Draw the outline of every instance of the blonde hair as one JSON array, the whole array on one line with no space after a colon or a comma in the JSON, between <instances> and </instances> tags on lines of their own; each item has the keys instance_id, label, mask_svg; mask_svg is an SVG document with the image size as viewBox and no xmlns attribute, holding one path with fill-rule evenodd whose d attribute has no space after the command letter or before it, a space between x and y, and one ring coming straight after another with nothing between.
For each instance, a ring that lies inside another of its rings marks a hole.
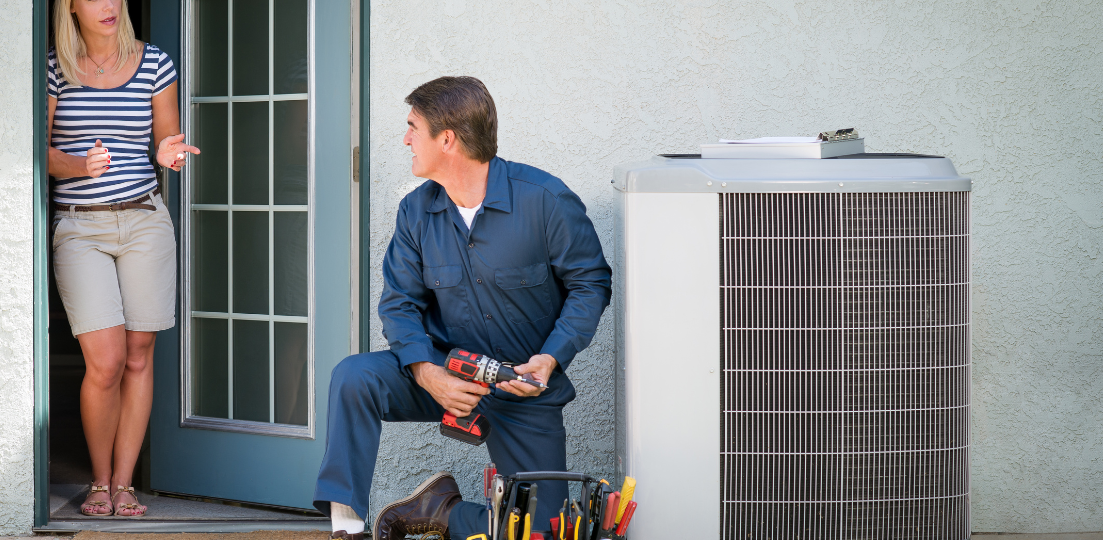
<instances>
[{"instance_id":1,"label":"blonde hair","mask_svg":"<svg viewBox=\"0 0 1103 540\"><path fill-rule=\"evenodd\" d=\"M71 13L71 0L55 0L54 27L56 56L61 73L71 86L81 86L79 75L86 74L78 66L79 58L87 56L87 49L75 14ZM135 42L135 33L128 13L126 0L122 0L118 18L119 28L117 33L118 53L114 68L117 71L126 65L132 55L141 53Z\"/></svg>"}]
</instances>

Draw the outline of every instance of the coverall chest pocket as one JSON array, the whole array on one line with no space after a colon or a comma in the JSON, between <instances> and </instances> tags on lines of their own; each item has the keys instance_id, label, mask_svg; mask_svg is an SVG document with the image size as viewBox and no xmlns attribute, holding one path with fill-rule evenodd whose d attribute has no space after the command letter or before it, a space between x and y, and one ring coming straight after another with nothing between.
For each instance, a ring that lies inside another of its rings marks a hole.
<instances>
[{"instance_id":1,"label":"coverall chest pocket","mask_svg":"<svg viewBox=\"0 0 1103 540\"><path fill-rule=\"evenodd\" d=\"M461 265L449 265L437 267L427 267L423 269L423 279L426 287L433 291L442 316L443 322L446 327L466 327L470 322L470 311L465 287L460 286L463 274Z\"/></svg>"},{"instance_id":2,"label":"coverall chest pocket","mask_svg":"<svg viewBox=\"0 0 1103 540\"><path fill-rule=\"evenodd\" d=\"M495 271L495 283L502 290L508 318L513 322L518 323L532 322L550 316L552 310L550 294L548 287L548 267L545 262L532 265L513 268L499 269Z\"/></svg>"}]
</instances>

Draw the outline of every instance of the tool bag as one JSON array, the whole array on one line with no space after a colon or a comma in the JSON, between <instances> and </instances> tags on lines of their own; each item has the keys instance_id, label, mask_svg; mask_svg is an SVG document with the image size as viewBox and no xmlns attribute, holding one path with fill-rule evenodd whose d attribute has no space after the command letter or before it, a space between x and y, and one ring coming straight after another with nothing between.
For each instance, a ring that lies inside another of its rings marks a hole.
<instances>
[{"instance_id":1,"label":"tool bag","mask_svg":"<svg viewBox=\"0 0 1103 540\"><path fill-rule=\"evenodd\" d=\"M577 482L582 484L581 495L579 502L584 518L582 527L578 535L578 540L597 540L592 534L590 523L591 505L594 484L599 481L595 478L586 474L560 471L534 471L532 472L519 472L505 477L507 496L503 499L504 507L499 509L500 518L496 527L497 535L489 540L509 540L508 531L511 509L516 508L519 502L517 499L522 488L525 484L540 480ZM515 533L514 540L528 540L522 538L520 533ZM540 530L544 537L551 538L549 531ZM519 524L523 527L523 522Z\"/></svg>"}]
</instances>

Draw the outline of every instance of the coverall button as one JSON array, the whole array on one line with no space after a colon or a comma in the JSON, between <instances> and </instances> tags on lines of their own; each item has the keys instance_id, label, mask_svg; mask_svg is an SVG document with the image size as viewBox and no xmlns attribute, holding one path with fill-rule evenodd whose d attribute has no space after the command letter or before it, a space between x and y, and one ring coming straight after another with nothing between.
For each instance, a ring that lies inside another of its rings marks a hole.
<instances>
[{"instance_id":1,"label":"coverall button","mask_svg":"<svg viewBox=\"0 0 1103 540\"><path fill-rule=\"evenodd\" d=\"M492 319L492 315L488 314L486 314L486 318L488 319Z\"/></svg>"},{"instance_id":2,"label":"coverall button","mask_svg":"<svg viewBox=\"0 0 1103 540\"><path fill-rule=\"evenodd\" d=\"M468 244L469 249L474 247L474 243L472 242Z\"/></svg>"},{"instance_id":3,"label":"coverall button","mask_svg":"<svg viewBox=\"0 0 1103 540\"><path fill-rule=\"evenodd\" d=\"M482 284L482 280L477 278L476 282L479 284Z\"/></svg>"},{"instance_id":4,"label":"coverall button","mask_svg":"<svg viewBox=\"0 0 1103 540\"><path fill-rule=\"evenodd\" d=\"M525 285L527 283L526 280L521 280L520 284Z\"/></svg>"},{"instance_id":5,"label":"coverall button","mask_svg":"<svg viewBox=\"0 0 1103 540\"><path fill-rule=\"evenodd\" d=\"M435 280L435 285L439 285L438 286L440 285L440 281L438 279L436 282Z\"/></svg>"}]
</instances>

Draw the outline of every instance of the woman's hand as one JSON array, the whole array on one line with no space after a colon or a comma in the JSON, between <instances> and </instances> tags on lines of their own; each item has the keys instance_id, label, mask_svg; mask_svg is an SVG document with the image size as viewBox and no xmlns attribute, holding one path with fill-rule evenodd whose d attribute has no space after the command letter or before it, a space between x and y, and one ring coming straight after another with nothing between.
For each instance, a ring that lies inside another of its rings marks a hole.
<instances>
[{"instance_id":1,"label":"woman's hand","mask_svg":"<svg viewBox=\"0 0 1103 540\"><path fill-rule=\"evenodd\" d=\"M162 166L179 172L186 163L187 153L198 154L202 153L198 148L182 143L185 137L184 133L166 137L159 143L156 156L157 162Z\"/></svg>"},{"instance_id":2,"label":"woman's hand","mask_svg":"<svg viewBox=\"0 0 1103 540\"><path fill-rule=\"evenodd\" d=\"M110 155L107 148L103 147L101 140L97 139L94 147L87 151L85 162L85 168L88 176L95 178L100 176L109 169L110 159Z\"/></svg>"}]
</instances>

